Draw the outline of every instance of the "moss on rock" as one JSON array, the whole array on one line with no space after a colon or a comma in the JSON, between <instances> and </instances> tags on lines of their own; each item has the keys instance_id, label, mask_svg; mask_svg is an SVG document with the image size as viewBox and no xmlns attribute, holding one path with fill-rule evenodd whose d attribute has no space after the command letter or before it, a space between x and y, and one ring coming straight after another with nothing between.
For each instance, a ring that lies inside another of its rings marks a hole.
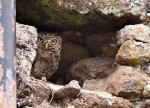
<instances>
[{"instance_id":1,"label":"moss on rock","mask_svg":"<svg viewBox=\"0 0 150 108\"><path fill-rule=\"evenodd\" d=\"M84 14L81 14L75 10L71 10L63 8L64 7L59 6L60 2L60 0L17 0L17 20L18 22L36 26L36 27L41 29L50 31L71 30L77 30L82 32L86 32L86 33L91 31L93 32L97 32L112 31L118 29L119 25L120 27L120 22L122 26L123 25L127 23L126 19L122 24L122 20L115 19L115 20L110 18L106 15L102 15L101 13L96 11L97 10L91 9L88 13Z\"/></svg>"}]
</instances>

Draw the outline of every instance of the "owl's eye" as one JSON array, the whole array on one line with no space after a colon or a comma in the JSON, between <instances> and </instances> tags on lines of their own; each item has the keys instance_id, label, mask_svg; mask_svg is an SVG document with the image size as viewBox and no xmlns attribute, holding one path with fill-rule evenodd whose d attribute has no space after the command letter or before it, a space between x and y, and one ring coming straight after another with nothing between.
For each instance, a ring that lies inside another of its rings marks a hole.
<instances>
[{"instance_id":1,"label":"owl's eye","mask_svg":"<svg viewBox=\"0 0 150 108\"><path fill-rule=\"evenodd\" d=\"M51 44L54 45L58 42L57 41L56 39L52 40L51 39Z\"/></svg>"},{"instance_id":2,"label":"owl's eye","mask_svg":"<svg viewBox=\"0 0 150 108\"><path fill-rule=\"evenodd\" d=\"M45 40L41 37L38 37L38 42L43 43L44 41Z\"/></svg>"}]
</instances>

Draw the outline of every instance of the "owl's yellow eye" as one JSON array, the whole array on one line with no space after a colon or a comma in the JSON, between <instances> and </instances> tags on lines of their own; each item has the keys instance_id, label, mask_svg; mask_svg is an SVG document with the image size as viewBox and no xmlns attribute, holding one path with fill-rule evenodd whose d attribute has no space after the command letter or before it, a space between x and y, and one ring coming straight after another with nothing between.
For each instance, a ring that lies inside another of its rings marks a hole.
<instances>
[{"instance_id":1,"label":"owl's yellow eye","mask_svg":"<svg viewBox=\"0 0 150 108\"><path fill-rule=\"evenodd\" d=\"M51 40L51 44L54 45L57 43L57 40L53 39L55 40Z\"/></svg>"},{"instance_id":2,"label":"owl's yellow eye","mask_svg":"<svg viewBox=\"0 0 150 108\"><path fill-rule=\"evenodd\" d=\"M38 42L43 43L44 41L45 40L41 37L38 37Z\"/></svg>"}]
</instances>

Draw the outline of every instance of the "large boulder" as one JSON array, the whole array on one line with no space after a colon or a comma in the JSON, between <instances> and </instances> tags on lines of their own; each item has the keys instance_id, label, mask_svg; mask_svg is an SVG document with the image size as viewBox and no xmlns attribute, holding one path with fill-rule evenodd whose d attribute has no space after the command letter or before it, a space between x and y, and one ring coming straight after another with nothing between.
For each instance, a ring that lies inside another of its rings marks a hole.
<instances>
[{"instance_id":1,"label":"large boulder","mask_svg":"<svg viewBox=\"0 0 150 108\"><path fill-rule=\"evenodd\" d=\"M134 1L130 1L114 0L113 1L107 0L59 0L39 0L37 1L33 0L27 1L29 0L17 0L17 21L21 23L24 23L31 24L42 29L54 31L55 30L69 30L71 29L83 31L87 33L87 32L100 31L112 31L116 29L116 28L120 28L120 26L128 23L136 23L145 20L146 16L147 8L146 10L147 0Z\"/></svg>"},{"instance_id":2,"label":"large boulder","mask_svg":"<svg viewBox=\"0 0 150 108\"><path fill-rule=\"evenodd\" d=\"M36 49L37 45L36 43L38 32L37 34L37 29L35 27L21 24L17 23L16 24L16 68L17 74L20 74L30 76L32 65L33 62L36 55Z\"/></svg>"},{"instance_id":3,"label":"large boulder","mask_svg":"<svg viewBox=\"0 0 150 108\"><path fill-rule=\"evenodd\" d=\"M150 29L149 27L142 24L138 24L136 25L130 25L126 26L122 29L116 33L117 43L117 45L121 46L116 56L116 60L119 64L134 65L140 65L144 63L146 63L150 61Z\"/></svg>"},{"instance_id":4,"label":"large boulder","mask_svg":"<svg viewBox=\"0 0 150 108\"><path fill-rule=\"evenodd\" d=\"M139 24L135 25L128 25L124 27L124 28L120 30L116 33L117 43L119 45L121 45L128 40L133 40L145 43L150 43L150 29L149 27L142 24Z\"/></svg>"},{"instance_id":5,"label":"large boulder","mask_svg":"<svg viewBox=\"0 0 150 108\"><path fill-rule=\"evenodd\" d=\"M121 97L127 98L131 100L136 100L141 94L142 90L143 90L146 79L145 77L140 70L129 66L119 66L118 68L108 80L107 84L108 86L107 85L107 90L114 95Z\"/></svg>"},{"instance_id":6,"label":"large boulder","mask_svg":"<svg viewBox=\"0 0 150 108\"><path fill-rule=\"evenodd\" d=\"M67 74L66 80L69 80L74 79L80 82L81 85L85 80L100 78L105 78L114 71L116 67L116 63L114 59L112 58L105 58L101 57L97 57L95 58L89 58L78 61L78 62L73 64L70 68Z\"/></svg>"},{"instance_id":7,"label":"large boulder","mask_svg":"<svg viewBox=\"0 0 150 108\"><path fill-rule=\"evenodd\" d=\"M139 65L150 61L150 44L148 43L138 42L134 40L129 40L127 41L121 45L121 46L116 56L116 60L119 64L134 65Z\"/></svg>"}]
</instances>

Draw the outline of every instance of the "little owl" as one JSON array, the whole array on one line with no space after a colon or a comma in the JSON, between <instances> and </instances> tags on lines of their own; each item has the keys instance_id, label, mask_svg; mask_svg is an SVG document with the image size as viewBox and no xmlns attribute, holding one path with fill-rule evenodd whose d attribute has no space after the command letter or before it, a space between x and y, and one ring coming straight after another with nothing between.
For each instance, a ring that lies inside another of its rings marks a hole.
<instances>
[{"instance_id":1,"label":"little owl","mask_svg":"<svg viewBox=\"0 0 150 108\"><path fill-rule=\"evenodd\" d=\"M39 33L37 41L37 53L34 61L32 66L31 75L36 78L39 79L43 78L43 77L47 79L48 79L55 73L56 69L57 69L61 54L59 53L61 53L62 45L62 41L61 37L57 36L57 35L44 32L42 33L43 32Z\"/></svg>"}]
</instances>

